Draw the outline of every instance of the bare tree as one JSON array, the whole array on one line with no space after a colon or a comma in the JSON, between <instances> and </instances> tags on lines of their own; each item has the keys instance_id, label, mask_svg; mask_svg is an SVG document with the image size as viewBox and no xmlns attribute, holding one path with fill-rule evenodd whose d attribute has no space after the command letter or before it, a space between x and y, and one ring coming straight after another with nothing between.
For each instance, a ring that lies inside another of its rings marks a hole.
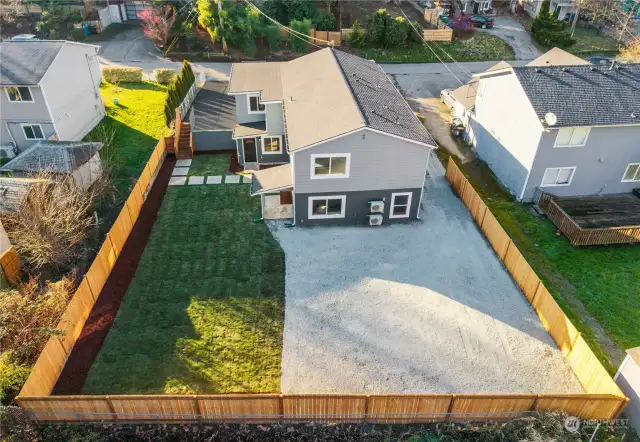
<instances>
[{"instance_id":1,"label":"bare tree","mask_svg":"<svg viewBox=\"0 0 640 442\"><path fill-rule=\"evenodd\" d=\"M615 35L618 42L632 42L638 38L630 29L634 22L634 18L640 7L640 0L634 0L630 2L615 0L576 0L577 11L576 16L582 11L588 18L590 22Z\"/></svg>"},{"instance_id":2,"label":"bare tree","mask_svg":"<svg viewBox=\"0 0 640 442\"><path fill-rule=\"evenodd\" d=\"M26 10L24 0L3 0L0 9L0 25L4 23L13 23L20 13Z\"/></svg>"}]
</instances>

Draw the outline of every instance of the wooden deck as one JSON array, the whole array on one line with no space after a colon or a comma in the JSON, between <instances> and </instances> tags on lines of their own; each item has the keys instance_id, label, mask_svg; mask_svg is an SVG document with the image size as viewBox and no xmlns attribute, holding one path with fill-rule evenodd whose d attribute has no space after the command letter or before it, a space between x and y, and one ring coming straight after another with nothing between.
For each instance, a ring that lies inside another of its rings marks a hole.
<instances>
[{"instance_id":1,"label":"wooden deck","mask_svg":"<svg viewBox=\"0 0 640 442\"><path fill-rule=\"evenodd\" d=\"M542 191L537 201L540 207L549 218L570 241L575 246L635 243L640 243L640 199L632 194L618 194L602 196L574 197L556 197Z\"/></svg>"}]
</instances>

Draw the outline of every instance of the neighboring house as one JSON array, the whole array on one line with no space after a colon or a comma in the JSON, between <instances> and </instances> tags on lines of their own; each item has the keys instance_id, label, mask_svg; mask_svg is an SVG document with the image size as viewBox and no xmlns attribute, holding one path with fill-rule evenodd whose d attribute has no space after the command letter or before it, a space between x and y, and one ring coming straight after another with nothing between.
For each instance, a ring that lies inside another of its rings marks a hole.
<instances>
[{"instance_id":1,"label":"neighboring house","mask_svg":"<svg viewBox=\"0 0 640 442\"><path fill-rule=\"evenodd\" d=\"M34 40L30 41L6 41L0 43L0 142L6 157L25 150L40 140L55 139L65 141L79 141L106 115L99 89L101 75L97 55L99 47L75 42Z\"/></svg>"},{"instance_id":2,"label":"neighboring house","mask_svg":"<svg viewBox=\"0 0 640 442\"><path fill-rule=\"evenodd\" d=\"M0 168L0 172L10 172L13 177L29 177L40 172L45 172L57 175L70 175L77 186L84 188L90 187L102 174L103 170L99 152L103 145L102 143L90 142L41 141L26 150Z\"/></svg>"},{"instance_id":3,"label":"neighboring house","mask_svg":"<svg viewBox=\"0 0 640 442\"><path fill-rule=\"evenodd\" d=\"M481 14L488 11L492 8L492 0L459 0L459 12L462 12L466 14Z\"/></svg>"},{"instance_id":4,"label":"neighboring house","mask_svg":"<svg viewBox=\"0 0 640 442\"><path fill-rule=\"evenodd\" d=\"M519 4L528 15L532 18L536 18L540 11L541 6L544 0L518 0Z\"/></svg>"},{"instance_id":5,"label":"neighboring house","mask_svg":"<svg viewBox=\"0 0 640 442\"><path fill-rule=\"evenodd\" d=\"M550 13L555 14L558 20L571 19L573 14L577 13L579 9L576 4L576 0L550 0Z\"/></svg>"},{"instance_id":6,"label":"neighboring house","mask_svg":"<svg viewBox=\"0 0 640 442\"><path fill-rule=\"evenodd\" d=\"M629 398L629 402L624 411L624 416L629 419L631 424L636 432L640 434L640 346L632 349L627 350L627 354L619 368L614 378L616 382L625 395Z\"/></svg>"},{"instance_id":7,"label":"neighboring house","mask_svg":"<svg viewBox=\"0 0 640 442\"><path fill-rule=\"evenodd\" d=\"M475 74L479 81L473 121L474 145L479 156L486 162L501 182L520 200L531 201L537 188L558 196L575 196L626 193L640 186L640 64L617 64L605 67L591 65L511 67L496 71Z\"/></svg>"},{"instance_id":8,"label":"neighboring house","mask_svg":"<svg viewBox=\"0 0 640 442\"><path fill-rule=\"evenodd\" d=\"M251 193L261 197L264 217L292 217L297 225L330 224L378 224L419 218L422 194L429 156L436 144L391 81L376 63L329 47L291 61L279 63L245 63L233 65L228 93L235 95L237 120L234 132L240 164L252 169L260 169L262 165L276 166L254 172Z\"/></svg>"}]
</instances>

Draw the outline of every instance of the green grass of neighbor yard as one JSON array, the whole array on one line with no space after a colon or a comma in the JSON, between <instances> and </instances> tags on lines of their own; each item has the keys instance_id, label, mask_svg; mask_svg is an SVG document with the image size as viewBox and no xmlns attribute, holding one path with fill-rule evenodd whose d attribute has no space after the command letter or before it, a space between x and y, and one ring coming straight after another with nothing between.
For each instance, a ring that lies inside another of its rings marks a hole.
<instances>
[{"instance_id":1,"label":"green grass of neighbor yard","mask_svg":"<svg viewBox=\"0 0 640 442\"><path fill-rule=\"evenodd\" d=\"M616 55L619 49L619 45L615 39L593 27L581 26L577 26L574 34L575 44L567 49L568 52L583 58L593 55L599 54L604 55Z\"/></svg>"},{"instance_id":2,"label":"green grass of neighbor yard","mask_svg":"<svg viewBox=\"0 0 640 442\"><path fill-rule=\"evenodd\" d=\"M166 87L152 82L112 84L103 82L100 89L105 106L106 115L102 122L85 138L89 140L104 141L105 133L113 133L113 143L102 151L102 157L113 167L115 186L126 196L133 181L138 178L143 168L161 136L168 134L163 111L166 97ZM119 104L113 103L116 98Z\"/></svg>"},{"instance_id":3,"label":"green grass of neighbor yard","mask_svg":"<svg viewBox=\"0 0 640 442\"><path fill-rule=\"evenodd\" d=\"M501 224L540 277L566 314L583 335L596 355L611 374L615 373L624 349L640 346L640 255L640 245L629 245L577 248L572 246L565 237L556 235L557 228L548 219L533 215L531 204L522 204L515 201L500 187L485 163L477 159L461 165L461 169L470 180ZM586 314L597 321L610 339L603 338L597 331L591 328L576 300L582 304Z\"/></svg>"},{"instance_id":4,"label":"green grass of neighbor yard","mask_svg":"<svg viewBox=\"0 0 640 442\"><path fill-rule=\"evenodd\" d=\"M424 44L413 43L402 47L386 49L370 48L348 48L348 50L367 59L372 59L380 63L428 62L435 62L439 61L430 48L442 59L448 59L443 50L458 61L490 61L511 60L515 59L514 50L509 44L497 37L486 33L476 32L472 38L466 40L458 39L452 42L430 42L429 47Z\"/></svg>"},{"instance_id":5,"label":"green grass of neighbor yard","mask_svg":"<svg viewBox=\"0 0 640 442\"><path fill-rule=\"evenodd\" d=\"M231 158L230 155L222 154L195 154L190 167L189 168L188 176L224 176L232 174L229 170Z\"/></svg>"},{"instance_id":6,"label":"green grass of neighbor yard","mask_svg":"<svg viewBox=\"0 0 640 442\"><path fill-rule=\"evenodd\" d=\"M264 223L254 223L253 218L260 216L260 200L249 196L248 184L223 184L215 186L197 186L169 187L136 274L124 298L112 328L90 371L83 389L84 394L132 394L173 393L178 394L252 392L278 392L280 387L282 341L284 317L284 253Z\"/></svg>"}]
</instances>

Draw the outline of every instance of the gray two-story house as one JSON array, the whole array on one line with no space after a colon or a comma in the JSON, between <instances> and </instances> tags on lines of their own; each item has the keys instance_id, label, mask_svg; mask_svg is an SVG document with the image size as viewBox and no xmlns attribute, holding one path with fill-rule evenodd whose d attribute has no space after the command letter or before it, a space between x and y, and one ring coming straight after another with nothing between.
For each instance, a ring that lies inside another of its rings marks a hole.
<instances>
[{"instance_id":1,"label":"gray two-story house","mask_svg":"<svg viewBox=\"0 0 640 442\"><path fill-rule=\"evenodd\" d=\"M640 64L615 64L607 67L593 65L508 67L500 70L477 74L479 81L472 124L475 151L489 166L501 182L520 200L531 201L538 189L557 196L577 196L627 193L640 186Z\"/></svg>"},{"instance_id":2,"label":"gray two-story house","mask_svg":"<svg viewBox=\"0 0 640 442\"><path fill-rule=\"evenodd\" d=\"M1 155L11 157L44 140L79 141L97 125L106 113L99 89L101 77L97 53L99 47L75 42L34 40L30 41L6 41L0 43L0 139Z\"/></svg>"},{"instance_id":3,"label":"gray two-story house","mask_svg":"<svg viewBox=\"0 0 640 442\"><path fill-rule=\"evenodd\" d=\"M358 224L376 225L418 219L429 157L436 144L392 82L376 63L332 48L327 48L288 62L276 63L245 63L233 65L228 93L235 96L237 123L233 131L240 163L253 170L252 195L261 196L264 218L293 218L295 225Z\"/></svg>"}]
</instances>

